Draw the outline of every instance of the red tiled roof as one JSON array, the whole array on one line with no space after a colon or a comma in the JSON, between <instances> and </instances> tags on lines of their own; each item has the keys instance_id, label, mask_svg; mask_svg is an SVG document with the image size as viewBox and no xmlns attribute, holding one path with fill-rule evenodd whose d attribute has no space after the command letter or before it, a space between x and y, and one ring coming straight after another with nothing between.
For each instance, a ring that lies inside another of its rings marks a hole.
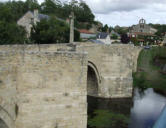
<instances>
[{"instance_id":1,"label":"red tiled roof","mask_svg":"<svg viewBox=\"0 0 166 128\"><path fill-rule=\"evenodd\" d=\"M78 30L80 33L93 34L95 34L85 29L80 29Z\"/></svg>"}]
</instances>

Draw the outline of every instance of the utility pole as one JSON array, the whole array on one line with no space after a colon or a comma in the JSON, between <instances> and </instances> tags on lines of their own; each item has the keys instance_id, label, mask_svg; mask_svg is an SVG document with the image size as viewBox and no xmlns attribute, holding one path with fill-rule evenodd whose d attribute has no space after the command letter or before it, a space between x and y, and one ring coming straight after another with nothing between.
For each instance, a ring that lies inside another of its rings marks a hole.
<instances>
[{"instance_id":1,"label":"utility pole","mask_svg":"<svg viewBox=\"0 0 166 128\"><path fill-rule=\"evenodd\" d=\"M69 43L73 43L74 41L74 12L71 12L70 17L69 15L70 23L70 36Z\"/></svg>"}]
</instances>

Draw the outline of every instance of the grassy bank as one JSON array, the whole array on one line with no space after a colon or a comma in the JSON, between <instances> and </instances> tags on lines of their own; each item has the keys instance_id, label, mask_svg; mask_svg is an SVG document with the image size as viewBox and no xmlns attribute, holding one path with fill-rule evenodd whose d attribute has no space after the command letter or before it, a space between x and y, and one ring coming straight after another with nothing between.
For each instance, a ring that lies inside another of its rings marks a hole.
<instances>
[{"instance_id":1,"label":"grassy bank","mask_svg":"<svg viewBox=\"0 0 166 128\"><path fill-rule=\"evenodd\" d=\"M161 65L165 63L166 65L166 47L155 47L148 50L142 50L139 56L138 61L138 65L137 67L138 69L136 73L133 73L134 82L134 86L138 87L142 89L150 88L154 88L154 89L166 92L166 74L162 71L162 67ZM156 58L162 58L157 61L156 63Z\"/></svg>"}]
</instances>

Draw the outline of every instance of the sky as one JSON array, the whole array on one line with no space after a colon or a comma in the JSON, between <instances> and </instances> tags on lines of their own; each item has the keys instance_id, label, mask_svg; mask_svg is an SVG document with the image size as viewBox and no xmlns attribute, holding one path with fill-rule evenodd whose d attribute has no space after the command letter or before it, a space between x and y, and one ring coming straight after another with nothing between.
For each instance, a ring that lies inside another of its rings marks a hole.
<instances>
[{"instance_id":1,"label":"sky","mask_svg":"<svg viewBox=\"0 0 166 128\"><path fill-rule=\"evenodd\" d=\"M139 20L139 19L143 18L145 19L147 23L153 23L166 24L166 0L84 0L89 6L94 14L95 14L96 20L100 21L104 24L108 24L110 26L117 26L115 25L124 26L130 26L134 24L138 24ZM38 0L40 4L43 0ZM69 1L67 0L60 0L63 1ZM1 1L6 1L4 0L0 0Z\"/></svg>"},{"instance_id":2,"label":"sky","mask_svg":"<svg viewBox=\"0 0 166 128\"><path fill-rule=\"evenodd\" d=\"M138 24L139 20L139 19L143 18L145 19L147 23L155 23L166 24L166 0L85 0L95 14L97 20L101 21L106 24L113 26L117 25L124 26L130 26L134 24Z\"/></svg>"}]
</instances>

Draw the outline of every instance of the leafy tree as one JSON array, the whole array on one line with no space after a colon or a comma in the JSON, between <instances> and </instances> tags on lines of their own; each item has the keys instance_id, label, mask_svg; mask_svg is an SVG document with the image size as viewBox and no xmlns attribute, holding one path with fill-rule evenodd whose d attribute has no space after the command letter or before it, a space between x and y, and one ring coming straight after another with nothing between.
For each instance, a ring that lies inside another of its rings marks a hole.
<instances>
[{"instance_id":1,"label":"leafy tree","mask_svg":"<svg viewBox=\"0 0 166 128\"><path fill-rule=\"evenodd\" d=\"M10 7L6 4L4 3L0 3L0 14L1 20L0 18L1 21L12 22L14 20L14 16L12 15L12 11Z\"/></svg>"},{"instance_id":2,"label":"leafy tree","mask_svg":"<svg viewBox=\"0 0 166 128\"><path fill-rule=\"evenodd\" d=\"M4 21L0 21L0 29L1 27L0 32L0 44L21 44L25 43L26 37L26 33L24 29L25 28L23 28L19 26L15 23L8 23Z\"/></svg>"},{"instance_id":3,"label":"leafy tree","mask_svg":"<svg viewBox=\"0 0 166 128\"><path fill-rule=\"evenodd\" d=\"M14 14L15 10L12 10L13 6L13 3L12 2L8 2L6 3L0 3L0 18L1 16L0 23L0 44L20 44L25 43L26 37L26 33L24 29L24 28L21 27L17 25L15 19L16 21L16 14Z\"/></svg>"},{"instance_id":4,"label":"leafy tree","mask_svg":"<svg viewBox=\"0 0 166 128\"><path fill-rule=\"evenodd\" d=\"M115 30L116 32L121 35L126 34L128 31L128 29L124 29L123 27L117 26L116 25Z\"/></svg>"},{"instance_id":5,"label":"leafy tree","mask_svg":"<svg viewBox=\"0 0 166 128\"><path fill-rule=\"evenodd\" d=\"M93 23L94 19L94 17L95 17L91 11L91 10L88 5L84 2L81 2L79 6L79 12L75 13L77 14L76 17L78 21L85 22Z\"/></svg>"},{"instance_id":6,"label":"leafy tree","mask_svg":"<svg viewBox=\"0 0 166 128\"><path fill-rule=\"evenodd\" d=\"M121 37L121 42L125 44L129 43L130 39L127 34L122 34Z\"/></svg>"},{"instance_id":7,"label":"leafy tree","mask_svg":"<svg viewBox=\"0 0 166 128\"><path fill-rule=\"evenodd\" d=\"M166 25L164 24L149 24L150 26L158 30L157 31L155 34L160 37L163 37L165 35L166 31Z\"/></svg>"},{"instance_id":8,"label":"leafy tree","mask_svg":"<svg viewBox=\"0 0 166 128\"><path fill-rule=\"evenodd\" d=\"M18 1L11 1L4 3L0 3L0 15L2 18L0 19L4 19L5 17L5 21L10 22L15 22L21 17L28 11L31 10L31 11L35 9L40 9L40 5L38 4L36 0L27 0L26 2Z\"/></svg>"},{"instance_id":9,"label":"leafy tree","mask_svg":"<svg viewBox=\"0 0 166 128\"><path fill-rule=\"evenodd\" d=\"M88 123L88 124L90 127L101 128L120 128L127 127L128 123L128 117L122 114L115 113L107 110L96 110L94 113L95 116L93 118L89 118Z\"/></svg>"},{"instance_id":10,"label":"leafy tree","mask_svg":"<svg viewBox=\"0 0 166 128\"><path fill-rule=\"evenodd\" d=\"M45 0L41 5L41 13L47 14L50 15L54 15L61 18L65 18L64 17L62 13L63 9L62 11L62 6L61 2L60 2L56 0L57 1L53 0Z\"/></svg>"},{"instance_id":11,"label":"leafy tree","mask_svg":"<svg viewBox=\"0 0 166 128\"><path fill-rule=\"evenodd\" d=\"M40 9L40 5L39 5L37 0L26 0L25 5L27 6L28 10L32 10L31 11L35 9Z\"/></svg>"},{"instance_id":12,"label":"leafy tree","mask_svg":"<svg viewBox=\"0 0 166 128\"><path fill-rule=\"evenodd\" d=\"M109 28L109 32L112 32L110 31L114 30L114 28L110 26Z\"/></svg>"},{"instance_id":13,"label":"leafy tree","mask_svg":"<svg viewBox=\"0 0 166 128\"><path fill-rule=\"evenodd\" d=\"M53 17L48 20L41 20L41 21L36 24L38 25L33 25L33 27L31 33L31 40L35 43L40 44L38 43L42 44L59 43L68 43L69 41L69 26L65 23L60 21L55 18L54 19ZM80 36L78 32L75 32L75 41L78 41L80 38Z\"/></svg>"},{"instance_id":14,"label":"leafy tree","mask_svg":"<svg viewBox=\"0 0 166 128\"><path fill-rule=\"evenodd\" d=\"M112 34L111 39L118 39L118 36L116 34Z\"/></svg>"},{"instance_id":15,"label":"leafy tree","mask_svg":"<svg viewBox=\"0 0 166 128\"><path fill-rule=\"evenodd\" d=\"M102 27L102 32L107 32L109 28L107 24L105 25L104 25L103 29Z\"/></svg>"},{"instance_id":16,"label":"leafy tree","mask_svg":"<svg viewBox=\"0 0 166 128\"><path fill-rule=\"evenodd\" d=\"M139 46L140 44L138 40L138 38L133 37L129 40L132 40L130 41L134 43L134 45Z\"/></svg>"}]
</instances>

